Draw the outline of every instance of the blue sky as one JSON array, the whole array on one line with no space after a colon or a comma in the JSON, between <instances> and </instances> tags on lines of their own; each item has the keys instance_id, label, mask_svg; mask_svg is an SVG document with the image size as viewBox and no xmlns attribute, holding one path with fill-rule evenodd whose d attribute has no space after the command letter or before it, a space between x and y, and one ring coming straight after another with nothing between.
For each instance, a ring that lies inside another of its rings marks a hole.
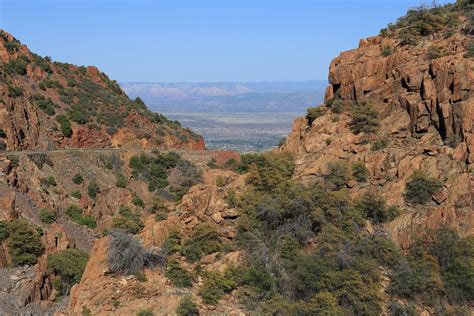
<instances>
[{"instance_id":1,"label":"blue sky","mask_svg":"<svg viewBox=\"0 0 474 316\"><path fill-rule=\"evenodd\" d=\"M225 81L272 81L326 79L329 62L341 51L356 47L360 38L377 34L382 27L405 13L408 8L424 3L419 0L263 0L68 0L0 0L0 27L14 35L36 53L49 56L56 60L82 65L95 65L118 81L181 81L202 82ZM439 0L439 4L453 1Z\"/></svg>"}]
</instances>

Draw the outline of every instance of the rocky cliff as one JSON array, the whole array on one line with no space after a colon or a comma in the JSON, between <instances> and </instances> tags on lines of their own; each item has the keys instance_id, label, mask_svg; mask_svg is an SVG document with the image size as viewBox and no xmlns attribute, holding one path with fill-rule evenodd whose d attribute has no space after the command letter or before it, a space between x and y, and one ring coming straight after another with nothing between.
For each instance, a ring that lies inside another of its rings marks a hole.
<instances>
[{"instance_id":1,"label":"rocky cliff","mask_svg":"<svg viewBox=\"0 0 474 316\"><path fill-rule=\"evenodd\" d=\"M454 226L464 234L474 234L474 214L473 210L474 188L474 70L474 62L468 51L472 46L472 26L469 19L461 15L461 20L453 30L444 28L423 37L416 44L408 45L394 33L402 32L392 25L392 33L361 40L358 48L343 52L331 62L329 70L329 85L326 90L325 104L320 107L318 116L310 124L306 118L297 119L283 149L295 154L297 165L296 178L306 180L314 179L327 173L330 163L343 162L351 165L361 161L368 169L371 175L368 183L360 184L355 181L348 181L347 186L355 196L371 191L378 191L389 203L398 205L406 211L389 225L392 237L406 247L412 237L421 235L429 229L435 228L444 223ZM443 189L426 206L412 205L405 200L404 193L407 182L416 169L444 181ZM351 129L354 120L351 115L351 108L368 103L372 105L379 119L377 131L369 133L358 133Z\"/></svg>"},{"instance_id":2,"label":"rocky cliff","mask_svg":"<svg viewBox=\"0 0 474 316\"><path fill-rule=\"evenodd\" d=\"M0 112L1 148L9 150L17 150L38 148L49 149L68 147L140 147L145 148L156 147L204 149L203 138L181 127L178 122L170 121L162 115L149 111L140 99L130 100L115 81L111 80L95 67L78 67L67 63L54 62L48 57L44 58L31 52L10 34L0 29Z\"/></svg>"}]
</instances>

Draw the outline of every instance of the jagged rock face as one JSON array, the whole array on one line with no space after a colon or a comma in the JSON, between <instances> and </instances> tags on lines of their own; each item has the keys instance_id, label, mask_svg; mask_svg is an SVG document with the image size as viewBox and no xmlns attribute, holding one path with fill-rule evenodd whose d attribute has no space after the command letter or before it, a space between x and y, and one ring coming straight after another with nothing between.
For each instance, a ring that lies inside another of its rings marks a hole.
<instances>
[{"instance_id":1,"label":"jagged rock face","mask_svg":"<svg viewBox=\"0 0 474 316\"><path fill-rule=\"evenodd\" d=\"M168 121L165 117L149 111L141 100L132 101L125 95L116 82L112 81L95 67L80 67L52 61L34 54L9 34L0 29L0 105L0 149L14 150L35 149L47 149L68 147L93 148L119 147L126 148L134 147L149 148L159 147L172 148L204 149L204 142L202 138L188 130L182 128L175 122ZM64 114L71 124L69 132L64 133L59 118Z\"/></svg>"},{"instance_id":2,"label":"jagged rock face","mask_svg":"<svg viewBox=\"0 0 474 316\"><path fill-rule=\"evenodd\" d=\"M343 52L331 62L329 73L329 86L326 92L326 101L333 98L358 102L369 101L381 107L382 114L386 115L394 108L403 107L410 117L409 130L412 136L420 137L424 133L432 126L436 128L443 140L456 138L460 140L469 139L472 146L472 128L473 108L474 62L470 59L463 57L469 42L467 37L458 34L447 39L432 40L425 43L420 47L414 48L407 46L398 47L398 42L393 39L377 36L361 41L358 49ZM442 47L448 55L431 60L429 58L429 48L434 47ZM383 50L388 47L397 47L390 55L384 57ZM474 156L469 156L471 163ZM470 154L474 151L471 147Z\"/></svg>"},{"instance_id":3,"label":"jagged rock face","mask_svg":"<svg viewBox=\"0 0 474 316\"><path fill-rule=\"evenodd\" d=\"M314 120L310 126L305 118L297 119L283 149L294 153L297 164L295 178L310 181L327 173L329 162L347 162L349 166L355 162L363 162L369 170L370 176L368 183L360 184L353 182L347 184L348 189L355 198L368 191L376 191L390 204L399 206L405 212L388 226L391 237L403 247L407 247L414 237L424 235L429 230L445 224L455 227L463 234L474 234L474 124L474 83L473 60L463 57L469 40L461 34L456 34L448 38L430 39L417 47L400 46L397 40L378 36L369 38L360 42L359 48L342 53L331 62L329 73L329 86L326 91L325 104L337 99L347 103L369 102L376 108L381 119L378 135L355 135L350 128L351 116L347 113L336 114L326 107L323 115ZM404 197L406 184L415 170L420 170L443 181L445 186L433 197L433 201L424 206L408 205ZM427 55L430 46L442 47L448 55L430 60ZM375 150L371 148L371 143L382 137L389 143L386 148ZM384 53L385 47L391 47L390 55Z\"/></svg>"}]
</instances>

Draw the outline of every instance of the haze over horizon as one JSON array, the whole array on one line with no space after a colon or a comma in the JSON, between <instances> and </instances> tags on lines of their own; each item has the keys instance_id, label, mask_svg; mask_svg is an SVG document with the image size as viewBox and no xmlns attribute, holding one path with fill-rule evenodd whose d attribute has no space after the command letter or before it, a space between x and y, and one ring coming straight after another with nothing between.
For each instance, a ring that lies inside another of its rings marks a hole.
<instances>
[{"instance_id":1,"label":"haze over horizon","mask_svg":"<svg viewBox=\"0 0 474 316\"><path fill-rule=\"evenodd\" d=\"M356 46L360 38L376 35L382 27L402 15L410 8L422 4L421 0L379 1L374 0L330 2L303 0L288 1L250 0L230 1L204 0L200 1L182 0L97 1L21 0L0 0L0 26L41 55L50 56L55 60L68 62L80 65L96 65L113 79L123 82L237 82L326 80L329 61L340 52ZM437 1L440 5L453 1Z\"/></svg>"}]
</instances>

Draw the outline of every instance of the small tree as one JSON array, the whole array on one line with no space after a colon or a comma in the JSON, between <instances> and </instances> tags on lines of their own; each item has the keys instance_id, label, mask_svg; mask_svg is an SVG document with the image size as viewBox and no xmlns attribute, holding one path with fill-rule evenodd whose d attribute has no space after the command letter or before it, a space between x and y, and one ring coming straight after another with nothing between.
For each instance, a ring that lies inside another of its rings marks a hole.
<instances>
[{"instance_id":1,"label":"small tree","mask_svg":"<svg viewBox=\"0 0 474 316\"><path fill-rule=\"evenodd\" d=\"M57 215L56 213L51 211L47 209L41 209L40 212L40 218L42 222L47 224L51 224L54 222L55 222Z\"/></svg>"},{"instance_id":2,"label":"small tree","mask_svg":"<svg viewBox=\"0 0 474 316\"><path fill-rule=\"evenodd\" d=\"M181 299L179 306L176 311L177 315L180 316L199 316L199 310L197 306L190 296L185 296L185 297Z\"/></svg>"},{"instance_id":3,"label":"small tree","mask_svg":"<svg viewBox=\"0 0 474 316\"><path fill-rule=\"evenodd\" d=\"M48 268L53 272L58 274L61 278L61 288L62 294L67 295L72 285L80 282L83 273L87 264L89 258L88 254L84 251L79 249L66 249L57 254L52 255L48 256Z\"/></svg>"},{"instance_id":4,"label":"small tree","mask_svg":"<svg viewBox=\"0 0 474 316\"><path fill-rule=\"evenodd\" d=\"M82 175L78 173L73 177L73 182L78 185L82 184L84 180Z\"/></svg>"},{"instance_id":5,"label":"small tree","mask_svg":"<svg viewBox=\"0 0 474 316\"><path fill-rule=\"evenodd\" d=\"M28 264L35 264L39 255L43 254L44 248L40 240L40 236L36 230L24 219L18 219L8 224L9 242L8 244L9 248L9 252L12 257L13 265L18 266Z\"/></svg>"},{"instance_id":6,"label":"small tree","mask_svg":"<svg viewBox=\"0 0 474 316\"><path fill-rule=\"evenodd\" d=\"M95 199L100 191L100 190L99 186L95 180L92 180L88 186L87 191L88 189L88 195L93 199Z\"/></svg>"},{"instance_id":7,"label":"small tree","mask_svg":"<svg viewBox=\"0 0 474 316\"><path fill-rule=\"evenodd\" d=\"M185 287L191 287L192 285L192 277L190 273L183 268L181 266L178 261L174 260L172 262L168 264L165 272L165 276L169 279L173 285L173 286L182 288Z\"/></svg>"},{"instance_id":8,"label":"small tree","mask_svg":"<svg viewBox=\"0 0 474 316\"><path fill-rule=\"evenodd\" d=\"M366 217L371 219L373 223L377 224L387 222L394 219L399 213L398 208L391 206L387 207L384 199L372 193L368 193L363 196L363 198L357 203L357 207L362 214Z\"/></svg>"},{"instance_id":9,"label":"small tree","mask_svg":"<svg viewBox=\"0 0 474 316\"><path fill-rule=\"evenodd\" d=\"M325 180L331 184L334 188L335 190L339 190L343 188L345 186L346 182L349 178L349 172L348 167L345 163L341 162L336 162L338 163L329 163L328 167L329 171L329 173L325 176Z\"/></svg>"},{"instance_id":10,"label":"small tree","mask_svg":"<svg viewBox=\"0 0 474 316\"><path fill-rule=\"evenodd\" d=\"M416 204L425 204L431 200L432 195L439 191L442 187L442 182L435 178L430 177L421 172L416 170L407 184L405 191L405 196L408 202Z\"/></svg>"},{"instance_id":11,"label":"small tree","mask_svg":"<svg viewBox=\"0 0 474 316\"><path fill-rule=\"evenodd\" d=\"M363 162L357 162L352 165L352 174L354 178L355 178L357 182L365 182L369 176L369 171Z\"/></svg>"},{"instance_id":12,"label":"small tree","mask_svg":"<svg viewBox=\"0 0 474 316\"><path fill-rule=\"evenodd\" d=\"M359 104L356 104L351 107L351 115L352 119L350 123L350 126L354 134L364 133L369 134L373 133L377 131L379 127L379 120L377 110L369 103L363 103Z\"/></svg>"},{"instance_id":13,"label":"small tree","mask_svg":"<svg viewBox=\"0 0 474 316\"><path fill-rule=\"evenodd\" d=\"M127 179L122 173L118 173L116 176L116 186L121 188L125 188L127 185Z\"/></svg>"},{"instance_id":14,"label":"small tree","mask_svg":"<svg viewBox=\"0 0 474 316\"><path fill-rule=\"evenodd\" d=\"M319 107L309 107L307 110L306 118L308 123L308 126L311 126L314 121L315 120L319 117L324 115L324 111L323 107Z\"/></svg>"}]
</instances>

